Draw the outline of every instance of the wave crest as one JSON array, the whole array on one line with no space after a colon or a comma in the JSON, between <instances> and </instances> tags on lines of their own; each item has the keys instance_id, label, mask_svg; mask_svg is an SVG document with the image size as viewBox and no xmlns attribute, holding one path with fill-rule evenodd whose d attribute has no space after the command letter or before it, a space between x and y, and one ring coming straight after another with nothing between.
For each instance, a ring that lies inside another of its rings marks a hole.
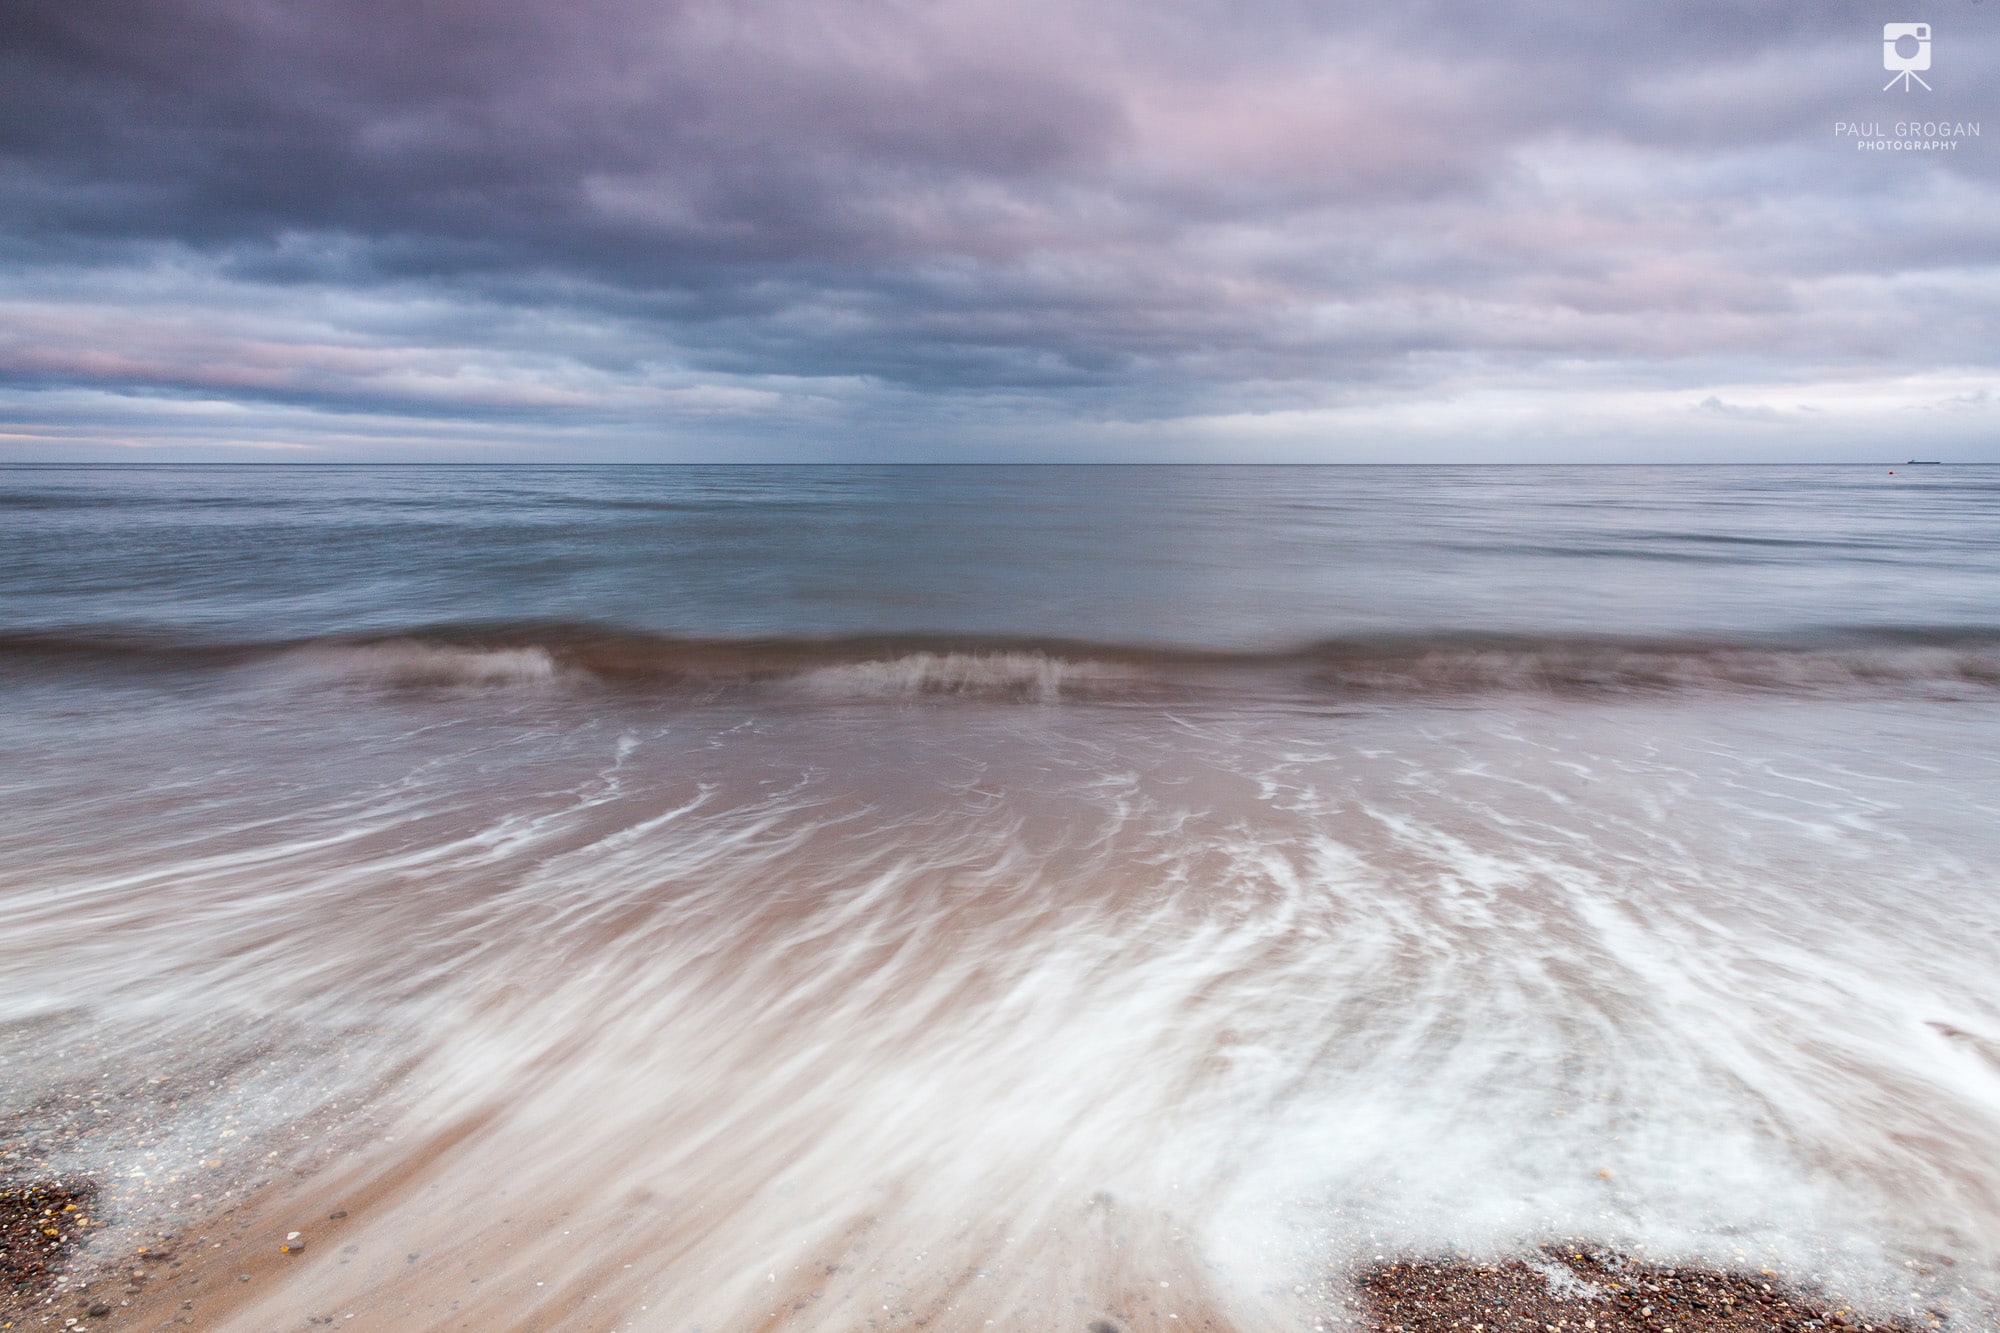
<instances>
[{"instance_id":1,"label":"wave crest","mask_svg":"<svg viewBox=\"0 0 2000 1333\"><path fill-rule=\"evenodd\" d=\"M1885 690L1933 691L2000 687L2000 648L1992 644L1958 647L1908 645L1763 647L1561 641L1510 647L1457 647L1405 653L1332 653L1308 672L1315 686L1332 692L1455 695L1505 693L1572 695L1664 694L1722 690L1807 695L1849 694Z\"/></svg>"},{"instance_id":2,"label":"wave crest","mask_svg":"<svg viewBox=\"0 0 2000 1333\"><path fill-rule=\"evenodd\" d=\"M849 700L943 697L1028 702L1154 702L1204 696L1234 700L1455 699L1500 694L1606 697L1723 693L1842 697L1966 697L2000 689L2000 629L1857 631L1763 639L1626 639L1581 635L1450 635L1336 639L1268 651L1193 649L1022 637L895 635L844 638L696 639L571 625L423 628L370 639L344 637L273 643L199 643L132 636L0 635L0 667L115 674L273 668L382 689L495 689L563 686L688 695L764 689L797 699Z\"/></svg>"},{"instance_id":3,"label":"wave crest","mask_svg":"<svg viewBox=\"0 0 2000 1333\"><path fill-rule=\"evenodd\" d=\"M1137 683L1132 673L1102 662L1071 661L1036 652L925 652L889 658L853 662L810 669L796 678L797 687L816 696L836 698L885 698L940 695L1053 703L1064 699L1121 693Z\"/></svg>"},{"instance_id":4,"label":"wave crest","mask_svg":"<svg viewBox=\"0 0 2000 1333\"><path fill-rule=\"evenodd\" d=\"M311 674L339 681L393 689L497 688L546 685L555 681L563 672L550 650L542 646L476 647L408 640L397 640L374 643L299 649L291 657Z\"/></svg>"}]
</instances>

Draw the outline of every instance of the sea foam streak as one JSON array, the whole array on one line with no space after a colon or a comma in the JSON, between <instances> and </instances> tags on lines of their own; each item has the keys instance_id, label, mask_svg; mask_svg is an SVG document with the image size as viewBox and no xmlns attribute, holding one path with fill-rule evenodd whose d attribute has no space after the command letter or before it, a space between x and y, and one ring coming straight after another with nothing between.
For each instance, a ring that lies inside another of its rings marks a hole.
<instances>
[{"instance_id":1,"label":"sea foam streak","mask_svg":"<svg viewBox=\"0 0 2000 1333\"><path fill-rule=\"evenodd\" d=\"M14 973L32 959L37 1023L9 1052L64 1051L8 1087L11 1108L146 1062L182 1092L172 1111L140 1098L99 1132L154 1153L135 1199L181 1215L224 1163L313 1166L290 1206L307 1219L350 1208L355 1258L313 1250L227 1326L260 1329L302 1310L355 1311L380 1326L856 1327L872 1317L953 1327L1214 1318L1253 1330L1330 1315L1342 1264L1385 1248L1500 1250L1569 1232L1728 1262L1784 1262L1896 1302L1902 1260L1952 1254L1974 1285L1999 1222L2000 1076L1961 1033L2000 1035L1987 978L1998 966L1974 867L1939 850L1978 827L1991 764L1942 715L1904 713L1948 773L1922 775L1868 757L1869 713L1829 701L1773 730L1754 704L1691 715L1670 700L1561 715L1497 708L1309 717L1282 711L1158 720L1118 710L882 710L842 717L710 700L663 711L653 695L542 697L525 713L452 689L413 715L406 696L331 700L349 729L340 751L291 747L296 700L253 691L228 707L273 710L257 727L135 757L117 782L68 770L13 822L4 881ZM77 802L133 840L24 868ZM201 791L199 806L155 801L157 790Z\"/></svg>"}]
</instances>

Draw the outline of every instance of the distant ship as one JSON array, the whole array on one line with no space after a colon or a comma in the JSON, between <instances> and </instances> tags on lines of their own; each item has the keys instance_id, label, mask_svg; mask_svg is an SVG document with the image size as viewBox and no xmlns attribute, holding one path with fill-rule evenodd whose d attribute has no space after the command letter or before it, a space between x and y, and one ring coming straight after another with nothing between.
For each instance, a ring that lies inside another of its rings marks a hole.
<instances>
[{"instance_id":1,"label":"distant ship","mask_svg":"<svg viewBox=\"0 0 2000 1333\"><path fill-rule=\"evenodd\" d=\"M1906 461L1906 465L1941 465L1940 460L1913 460Z\"/></svg>"}]
</instances>

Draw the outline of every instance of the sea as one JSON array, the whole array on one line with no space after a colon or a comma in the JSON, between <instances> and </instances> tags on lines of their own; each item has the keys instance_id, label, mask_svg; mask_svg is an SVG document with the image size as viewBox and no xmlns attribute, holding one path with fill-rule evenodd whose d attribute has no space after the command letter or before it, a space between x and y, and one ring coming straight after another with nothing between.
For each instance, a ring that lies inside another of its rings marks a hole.
<instances>
[{"instance_id":1,"label":"sea","mask_svg":"<svg viewBox=\"0 0 2000 1333\"><path fill-rule=\"evenodd\" d=\"M306 1245L208 1316L216 1328L545 1329L1337 1329L1358 1317L1349 1281L1371 1263L1533 1256L1556 1243L1767 1274L1933 1328L2000 1329L2000 466L1312 467L30 466L0 467L0 1165L96 1180L105 1261L156 1235L189 1247Z\"/></svg>"}]
</instances>

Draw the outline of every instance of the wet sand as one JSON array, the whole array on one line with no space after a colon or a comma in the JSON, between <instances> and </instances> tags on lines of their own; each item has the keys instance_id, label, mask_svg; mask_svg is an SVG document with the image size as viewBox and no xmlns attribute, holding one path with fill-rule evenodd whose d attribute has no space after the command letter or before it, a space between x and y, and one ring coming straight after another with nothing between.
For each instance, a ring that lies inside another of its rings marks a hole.
<instances>
[{"instance_id":1,"label":"wet sand","mask_svg":"<svg viewBox=\"0 0 2000 1333\"><path fill-rule=\"evenodd\" d=\"M376 1190L358 1197L328 1195L323 1181L275 1183L252 1197L134 1254L72 1244L50 1265L25 1276L0 1307L0 1328L247 1329L512 1330L523 1333L556 1328L592 1331L689 1328L680 1313L628 1300L632 1285L607 1276L600 1291L572 1281L548 1297L508 1272L509 1233L522 1239L566 1219L521 1218L517 1229L488 1232L482 1271L497 1275L482 1294L461 1251L389 1253L369 1224L377 1211L392 1209L399 1189ZM1051 1326L1041 1310L1003 1321L967 1312L968 1289L984 1273L939 1273L934 1281L899 1283L899 1299L879 1306L856 1298L856 1264L814 1259L774 1277L763 1311L747 1309L726 1328L773 1330L827 1327L889 1329ZM1230 1333L1237 1327L1192 1292L1153 1291L1131 1272L1096 1273L1099 1300L1063 1294L1077 1313L1060 1324L1082 1330L1155 1328ZM385 1272L379 1288L332 1303L319 1298L329 1274L353 1266ZM611 1243L601 1257L601 1267L628 1270L650 1247ZM338 1196L350 1205L312 1215L313 1201ZM864 1243L834 1260L867 1253Z\"/></svg>"},{"instance_id":2,"label":"wet sand","mask_svg":"<svg viewBox=\"0 0 2000 1333\"><path fill-rule=\"evenodd\" d=\"M322 1178L276 1180L208 1217L134 1248L124 1232L92 1237L107 1222L94 1211L102 1190L91 1180L7 1181L0 1192L0 1329L419 1329L603 1330L683 1327L673 1312L595 1302L598 1294L574 1288L555 1306L495 1293L498 1302L450 1299L459 1282L419 1251L400 1256L404 1276L387 1299L329 1304L314 1300L313 1269L386 1263L368 1229L369 1216L405 1191L392 1181L360 1188L336 1168ZM1973 1329L1952 1310L1950 1261L1911 1272L1921 1313L1905 1315L1849 1304L1808 1279L1648 1261L1571 1239L1504 1261L1399 1257L1348 1271L1330 1262L1319 1293L1295 1287L1299 1308L1271 1327L1401 1333L1794 1333L1823 1329L1908 1333ZM1172 1294L1129 1272L1095 1273L1093 1299L1046 1293L1039 1309L996 1321L983 1305L959 1303L972 1273L942 1274L909 1285L896 1304L864 1309L838 1287L847 1266L813 1262L773 1281L767 1312L745 1311L740 1328L959 1329L994 1325L1100 1333L1170 1329L1250 1333L1194 1291ZM411 1288L432 1288L433 1300L410 1301Z\"/></svg>"}]
</instances>

